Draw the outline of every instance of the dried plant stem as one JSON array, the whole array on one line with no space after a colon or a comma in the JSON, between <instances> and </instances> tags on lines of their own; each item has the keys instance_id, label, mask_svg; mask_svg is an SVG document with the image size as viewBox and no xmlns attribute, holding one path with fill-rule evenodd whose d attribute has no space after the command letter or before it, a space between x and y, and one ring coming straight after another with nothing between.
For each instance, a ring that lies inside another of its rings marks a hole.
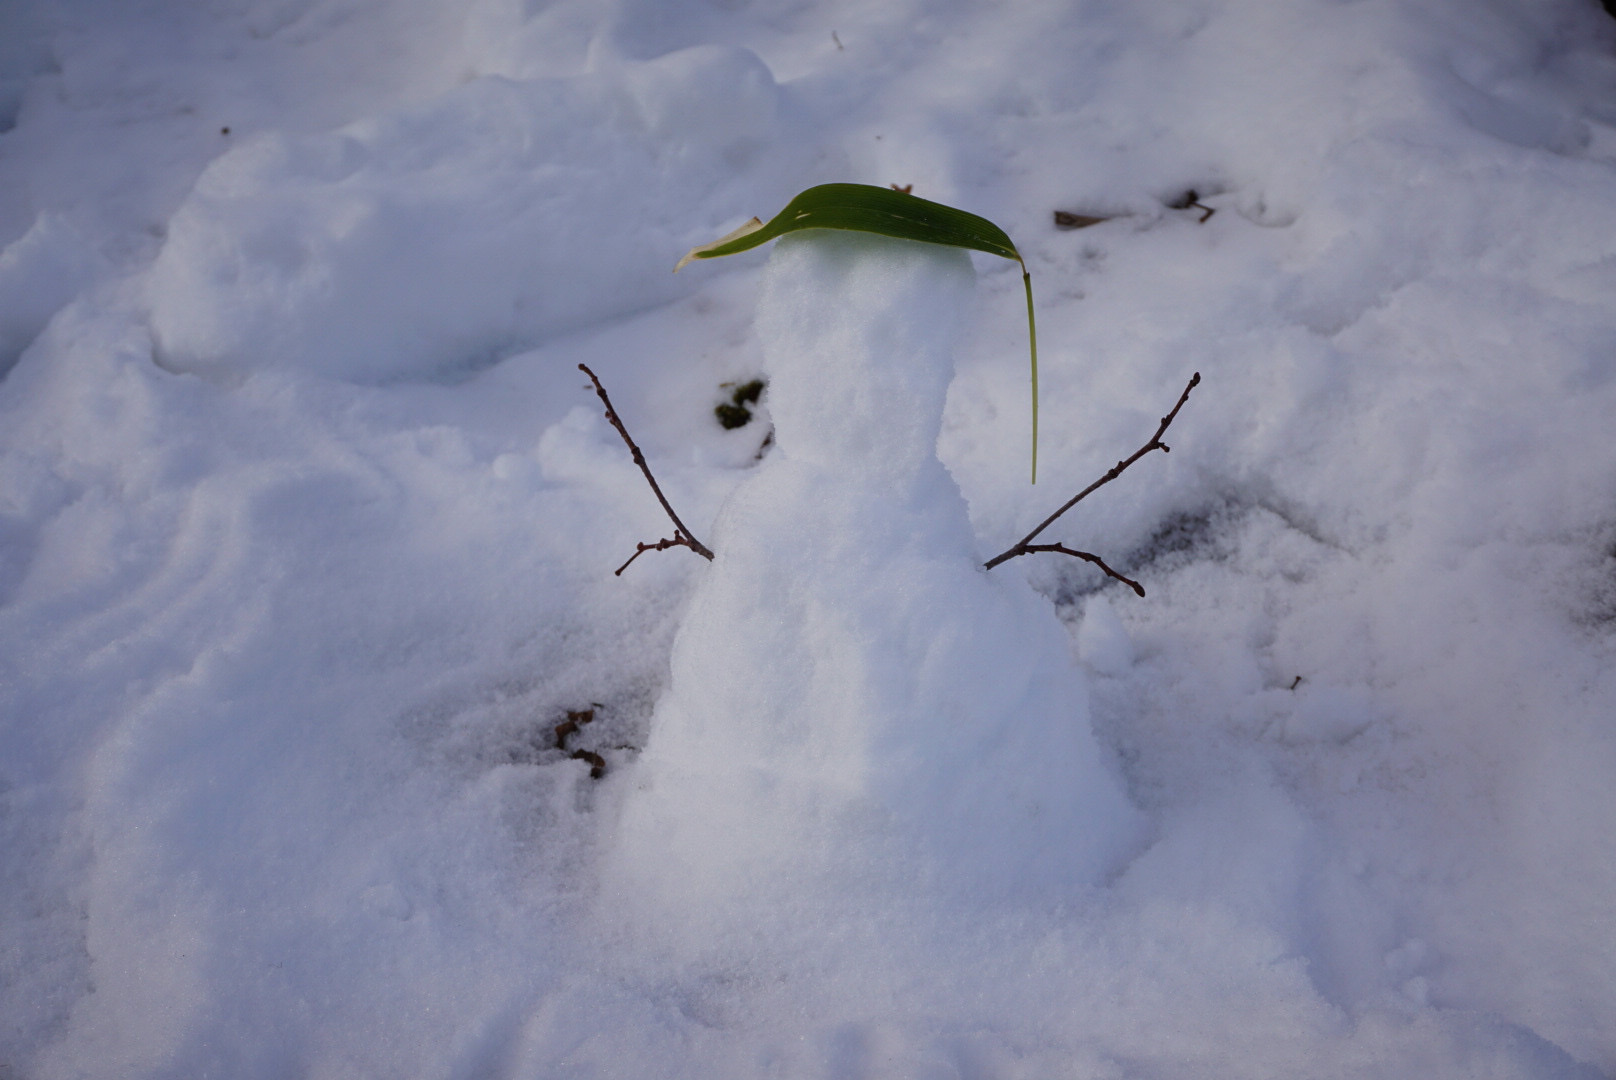
<instances>
[{"instance_id":1,"label":"dried plant stem","mask_svg":"<svg viewBox=\"0 0 1616 1080\"><path fill-rule=\"evenodd\" d=\"M1130 457L1120 461L1101 477L1069 500L1013 546L985 563L985 568L990 569L1017 556L1042 552L1052 552L1066 554L1094 563L1110 576L1129 585L1140 597L1145 595L1143 587L1113 570L1097 555L1068 548L1060 544L1033 544L1034 540L1047 528L1094 491L1117 478L1136 461L1155 450L1170 452L1170 447L1160 441L1202 378L1197 371L1192 376L1172 410L1162 418L1154 435Z\"/></svg>"},{"instance_id":2,"label":"dried plant stem","mask_svg":"<svg viewBox=\"0 0 1616 1080\"><path fill-rule=\"evenodd\" d=\"M595 390L604 405L606 418L618 432L628 447L635 464L639 467L662 507L675 526L675 537L662 539L654 544L638 543L635 553L614 574L620 576L639 555L651 550L659 551L678 546L684 546L710 561L714 558L713 553L695 537L679 518L664 495L650 470L642 452L632 439L611 403L608 395L599 378L587 365L581 363L577 366L591 379Z\"/></svg>"},{"instance_id":3,"label":"dried plant stem","mask_svg":"<svg viewBox=\"0 0 1616 1080\"><path fill-rule=\"evenodd\" d=\"M596 708L604 708L597 703L589 709L567 712L567 720L555 726L556 747L563 752L567 751L567 739L578 731L581 726L594 721ZM569 754L570 760L582 760L589 764L591 777L598 780L604 776L607 768L604 758L598 753L584 749L574 749Z\"/></svg>"}]
</instances>

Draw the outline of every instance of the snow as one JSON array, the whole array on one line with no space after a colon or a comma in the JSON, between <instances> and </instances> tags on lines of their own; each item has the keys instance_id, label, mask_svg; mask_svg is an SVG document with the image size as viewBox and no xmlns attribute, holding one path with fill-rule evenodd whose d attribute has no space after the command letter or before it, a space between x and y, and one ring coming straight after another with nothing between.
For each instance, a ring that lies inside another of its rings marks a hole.
<instances>
[{"instance_id":1,"label":"snow","mask_svg":"<svg viewBox=\"0 0 1616 1080\"><path fill-rule=\"evenodd\" d=\"M777 89L763 63L744 49L692 48L610 74L514 81L492 75L443 94L426 104L317 135L264 134L213 160L169 222L166 241L151 270L151 316L159 363L172 370L216 374L276 366L299 367L355 381L442 376L496 360L527 343L671 300L695 287L664 268L706 232L690 227L692 205L746 190L747 169L773 140ZM665 199L648 212L638 191L654 174Z\"/></svg>"},{"instance_id":2,"label":"snow","mask_svg":"<svg viewBox=\"0 0 1616 1080\"><path fill-rule=\"evenodd\" d=\"M1616 1076L1616 211L1616 25L1592 0L1145 0L1136 4L661 0L29 0L0 7L0 1069L16 1077ZM1026 255L1038 301L1042 386L1039 484L1028 487L1026 358L1020 276L1003 260L820 236L669 273L680 253L829 180L899 184L998 221ZM1155 453L1050 530L1142 581L1146 598L1053 554L977 568L1145 439L1195 370L1204 379ZM673 503L718 560L677 549L618 564L671 529L581 374L598 371ZM752 424L725 432L711 409L760 374L772 380ZM1077 232L1053 227L1054 209L1111 218ZM558 748L555 725L588 707L596 717ZM1169 208L1192 188L1215 214Z\"/></svg>"}]
</instances>

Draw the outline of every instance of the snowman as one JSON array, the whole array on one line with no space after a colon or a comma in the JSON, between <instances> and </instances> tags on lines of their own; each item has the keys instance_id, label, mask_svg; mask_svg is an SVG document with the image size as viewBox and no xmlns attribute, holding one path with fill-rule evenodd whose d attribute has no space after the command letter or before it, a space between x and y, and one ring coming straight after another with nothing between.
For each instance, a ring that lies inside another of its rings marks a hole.
<instances>
[{"instance_id":1,"label":"snowman","mask_svg":"<svg viewBox=\"0 0 1616 1080\"><path fill-rule=\"evenodd\" d=\"M712 531L713 562L695 591L673 647L670 685L657 706L645 751L630 774L611 844L612 876L643 905L740 917L831 897L856 908L920 894L983 905L1052 901L1100 881L1138 844L1140 820L1090 728L1085 684L1051 606L1013 574L984 571L961 493L936 453L957 330L973 298L975 272L964 250L856 233L814 229L781 238L765 270L756 320L767 371L776 447L727 500Z\"/></svg>"}]
</instances>

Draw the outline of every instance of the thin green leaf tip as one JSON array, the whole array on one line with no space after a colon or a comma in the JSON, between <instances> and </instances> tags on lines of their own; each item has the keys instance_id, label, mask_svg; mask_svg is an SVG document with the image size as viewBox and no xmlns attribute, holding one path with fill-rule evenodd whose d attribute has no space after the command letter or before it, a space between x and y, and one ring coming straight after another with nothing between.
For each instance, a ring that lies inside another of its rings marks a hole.
<instances>
[{"instance_id":1,"label":"thin green leaf tip","mask_svg":"<svg viewBox=\"0 0 1616 1080\"><path fill-rule=\"evenodd\" d=\"M1035 320L1030 275L1018 250L1004 231L983 217L890 188L859 184L835 183L811 187L794 197L781 212L765 224L758 217L716 241L692 249L676 264L675 273L692 261L741 253L791 232L819 228L861 232L975 250L1016 261L1021 266L1027 303L1032 397L1032 483L1036 483L1038 432L1038 381Z\"/></svg>"}]
</instances>

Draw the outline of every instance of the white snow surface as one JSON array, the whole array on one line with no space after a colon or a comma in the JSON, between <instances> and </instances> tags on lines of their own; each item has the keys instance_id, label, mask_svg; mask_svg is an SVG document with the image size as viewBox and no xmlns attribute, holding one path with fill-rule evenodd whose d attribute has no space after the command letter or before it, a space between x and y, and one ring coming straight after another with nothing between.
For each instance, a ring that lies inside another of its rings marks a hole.
<instances>
[{"instance_id":1,"label":"white snow surface","mask_svg":"<svg viewBox=\"0 0 1616 1080\"><path fill-rule=\"evenodd\" d=\"M817 1077L1616 1077L1616 23L1592 0L18 0L0 5L0 1077ZM828 180L904 185L1002 224L1027 258L1039 304L1040 482L1029 488L1027 359L1020 275L1004 260L820 236L668 274L679 253ZM1058 554L976 569L1148 437L1195 370L1203 376L1166 442L1047 533L1141 581L1146 598ZM618 564L670 526L577 364L597 370L675 507L718 560L675 549ZM777 378L746 427L722 430L712 408L753 377ZM1054 228L1055 209L1110 219L1080 231ZM556 725L589 708L595 717L558 747Z\"/></svg>"}]
</instances>

